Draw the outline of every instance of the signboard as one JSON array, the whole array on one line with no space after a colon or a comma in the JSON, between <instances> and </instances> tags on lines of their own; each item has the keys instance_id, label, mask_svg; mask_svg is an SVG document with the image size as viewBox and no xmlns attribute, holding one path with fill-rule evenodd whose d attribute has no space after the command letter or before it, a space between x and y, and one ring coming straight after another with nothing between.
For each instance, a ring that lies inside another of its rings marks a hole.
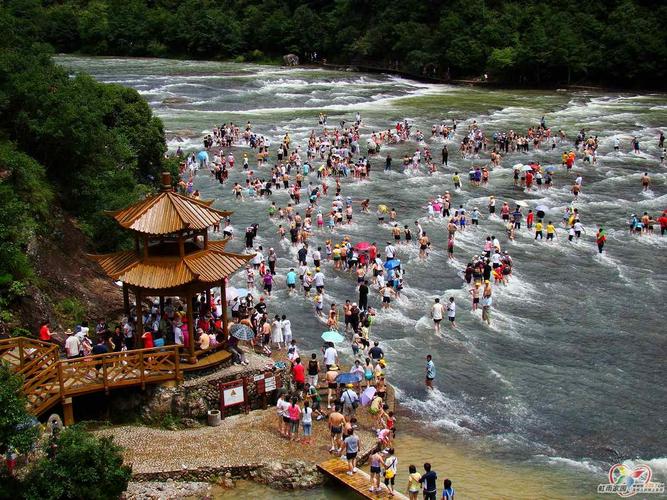
<instances>
[{"instance_id":1,"label":"signboard","mask_svg":"<svg viewBox=\"0 0 667 500\"><path fill-rule=\"evenodd\" d=\"M269 392L275 390L276 388L276 380L275 376L272 376L270 377L265 378L264 383L265 381L264 386L265 392Z\"/></svg>"},{"instance_id":2,"label":"signboard","mask_svg":"<svg viewBox=\"0 0 667 500\"><path fill-rule=\"evenodd\" d=\"M246 414L249 410L249 404L247 386L246 387L247 382L245 378L237 380L219 384L219 392L220 408L221 414L224 418L226 408L243 405L245 408Z\"/></svg>"},{"instance_id":3,"label":"signboard","mask_svg":"<svg viewBox=\"0 0 667 500\"><path fill-rule=\"evenodd\" d=\"M264 379L264 374L257 374L259 375L254 375L253 380L255 382L259 381Z\"/></svg>"},{"instance_id":4,"label":"signboard","mask_svg":"<svg viewBox=\"0 0 667 500\"><path fill-rule=\"evenodd\" d=\"M245 393L243 385L239 386L233 387L223 390L223 405L226 407L233 406L241 404L245 401Z\"/></svg>"}]
</instances>

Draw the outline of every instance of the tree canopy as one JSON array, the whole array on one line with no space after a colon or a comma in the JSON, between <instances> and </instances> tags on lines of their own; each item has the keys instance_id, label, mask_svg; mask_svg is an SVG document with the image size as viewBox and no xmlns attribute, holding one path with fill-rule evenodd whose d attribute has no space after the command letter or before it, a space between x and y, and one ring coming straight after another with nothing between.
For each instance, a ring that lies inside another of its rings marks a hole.
<instances>
[{"instance_id":1,"label":"tree canopy","mask_svg":"<svg viewBox=\"0 0 667 500\"><path fill-rule=\"evenodd\" d=\"M41 42L54 40L72 49L81 47L85 18L97 23L101 18L93 16L93 10L108 11L106 3L87 4L82 16L74 3L41 5L38 1L16 0L4 3L0 10L0 27L4 34L0 41L0 209L3 213L0 228L0 312L15 299L26 293L26 286L34 278L29 247L37 236L51 237L52 224L59 211L54 209L54 203L76 219L97 250L110 249L124 244L126 238L103 212L127 206L155 187L163 169L174 170L174 165L164 161L166 146L162 122L154 116L147 102L134 90L117 85L103 84L84 74L72 75L52 61L53 47ZM93 37L100 44L105 37Z\"/></svg>"},{"instance_id":2,"label":"tree canopy","mask_svg":"<svg viewBox=\"0 0 667 500\"><path fill-rule=\"evenodd\" d=\"M491 78L508 83L539 84L545 82L598 82L620 86L647 85L655 87L663 86L667 70L667 36L661 22L667 15L667 3L650 0L598 0L582 4L573 0L509 1L487 0L403 0L399 2L390 0L184 0L64 0L60 1L10 0L7 8L26 25L21 32L51 44L57 51L129 56L179 56L199 58L241 58L255 60L262 55L274 57L293 51L307 60L314 52L332 62L393 67L418 74L427 66L434 67L440 76L448 74L455 78L476 76L488 71Z\"/></svg>"}]
</instances>

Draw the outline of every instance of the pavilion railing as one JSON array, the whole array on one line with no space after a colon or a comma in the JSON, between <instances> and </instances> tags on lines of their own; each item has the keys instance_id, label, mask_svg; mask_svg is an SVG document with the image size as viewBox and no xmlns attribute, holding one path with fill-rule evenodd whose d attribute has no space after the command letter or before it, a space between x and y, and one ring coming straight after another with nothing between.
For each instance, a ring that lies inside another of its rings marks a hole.
<instances>
[{"instance_id":1,"label":"pavilion railing","mask_svg":"<svg viewBox=\"0 0 667 500\"><path fill-rule=\"evenodd\" d=\"M61 400L73 396L127 386L139 385L143 388L147 384L172 380L177 381L183 379L180 365L179 346L171 346L110 353L63 360L58 360L58 346L25 338L14 338L0 341L0 360L7 362L14 372L21 374L24 379L23 391L27 399L29 410L37 416Z\"/></svg>"}]
</instances>

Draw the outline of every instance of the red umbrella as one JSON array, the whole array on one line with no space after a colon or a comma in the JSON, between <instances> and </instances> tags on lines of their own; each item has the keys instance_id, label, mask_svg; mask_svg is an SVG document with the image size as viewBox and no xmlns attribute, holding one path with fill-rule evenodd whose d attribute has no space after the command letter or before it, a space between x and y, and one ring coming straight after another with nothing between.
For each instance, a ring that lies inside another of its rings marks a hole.
<instances>
[{"instance_id":1,"label":"red umbrella","mask_svg":"<svg viewBox=\"0 0 667 500\"><path fill-rule=\"evenodd\" d=\"M354 248L358 251L364 251L369 250L369 249L371 245L369 242L360 242L356 244Z\"/></svg>"}]
</instances>

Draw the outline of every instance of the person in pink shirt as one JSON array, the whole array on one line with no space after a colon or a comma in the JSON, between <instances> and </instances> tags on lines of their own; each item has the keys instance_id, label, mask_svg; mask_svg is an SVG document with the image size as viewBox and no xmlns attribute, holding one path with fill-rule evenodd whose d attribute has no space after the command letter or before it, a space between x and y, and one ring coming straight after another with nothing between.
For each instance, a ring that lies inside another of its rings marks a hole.
<instances>
[{"instance_id":1,"label":"person in pink shirt","mask_svg":"<svg viewBox=\"0 0 667 500\"><path fill-rule=\"evenodd\" d=\"M298 399L295 397L293 397L290 405L287 410L288 416L290 420L290 426L289 437L292 442L298 438L298 433L300 422L301 414L301 410L297 403Z\"/></svg>"}]
</instances>

